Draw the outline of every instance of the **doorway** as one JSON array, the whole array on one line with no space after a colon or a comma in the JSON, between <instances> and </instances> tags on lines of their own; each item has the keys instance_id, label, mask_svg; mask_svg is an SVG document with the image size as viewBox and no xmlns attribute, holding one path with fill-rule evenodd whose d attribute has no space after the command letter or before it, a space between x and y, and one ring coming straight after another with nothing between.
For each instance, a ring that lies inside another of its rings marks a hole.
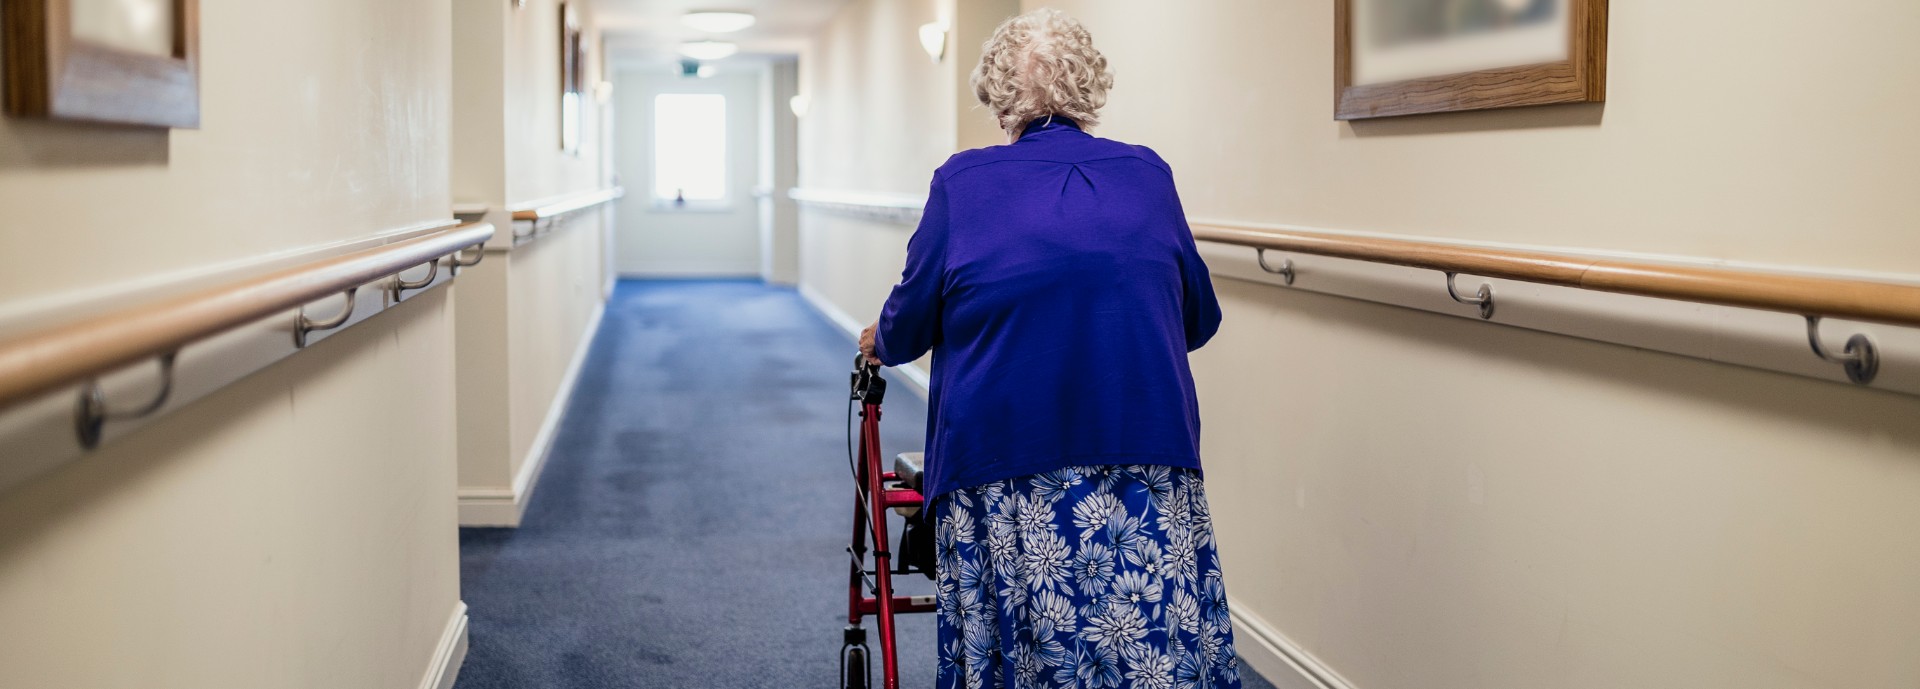
<instances>
[{"instance_id":1,"label":"doorway","mask_svg":"<svg viewBox=\"0 0 1920 689\"><path fill-rule=\"evenodd\" d=\"M758 277L761 271L760 205L754 194L759 171L761 74L756 71L729 71L702 78L653 69L616 71L616 115L622 119L616 129L616 168L628 193L617 216L615 266L622 277Z\"/></svg>"}]
</instances>

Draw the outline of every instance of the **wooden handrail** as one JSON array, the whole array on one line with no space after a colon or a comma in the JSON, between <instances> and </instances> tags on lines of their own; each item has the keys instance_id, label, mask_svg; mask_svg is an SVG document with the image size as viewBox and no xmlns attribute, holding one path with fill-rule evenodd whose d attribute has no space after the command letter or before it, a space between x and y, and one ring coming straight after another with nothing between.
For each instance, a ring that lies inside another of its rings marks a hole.
<instances>
[{"instance_id":1,"label":"wooden handrail","mask_svg":"<svg viewBox=\"0 0 1920 689\"><path fill-rule=\"evenodd\" d=\"M1492 249L1445 243L1366 237L1296 230L1231 227L1196 222L1191 226L1195 239L1278 251L1309 254L1600 291L1779 312L1920 327L1920 286L1865 280L1815 277L1728 268L1675 266L1661 263L1593 258L1545 252ZM909 196L793 188L788 195L797 201L892 210L912 205Z\"/></svg>"},{"instance_id":2,"label":"wooden handrail","mask_svg":"<svg viewBox=\"0 0 1920 689\"><path fill-rule=\"evenodd\" d=\"M1247 229L1195 224L1192 229L1195 239L1278 251L1309 254L1632 295L1907 326L1920 326L1920 286L1860 280L1809 277L1733 269L1685 267L1646 262L1595 259L1547 253L1483 248L1430 242L1348 236L1292 230Z\"/></svg>"},{"instance_id":3,"label":"wooden handrail","mask_svg":"<svg viewBox=\"0 0 1920 689\"><path fill-rule=\"evenodd\" d=\"M68 385L77 384L127 365L173 352L190 343L420 265L487 241L495 233L491 224L474 223L407 240L288 267L172 297L129 306L73 322L0 341L0 408L11 406Z\"/></svg>"},{"instance_id":4,"label":"wooden handrail","mask_svg":"<svg viewBox=\"0 0 1920 689\"><path fill-rule=\"evenodd\" d=\"M534 221L546 219L608 203L624 196L624 189L620 187L611 187L566 196L556 199L548 199L515 206L511 208L511 219L517 221Z\"/></svg>"}]
</instances>

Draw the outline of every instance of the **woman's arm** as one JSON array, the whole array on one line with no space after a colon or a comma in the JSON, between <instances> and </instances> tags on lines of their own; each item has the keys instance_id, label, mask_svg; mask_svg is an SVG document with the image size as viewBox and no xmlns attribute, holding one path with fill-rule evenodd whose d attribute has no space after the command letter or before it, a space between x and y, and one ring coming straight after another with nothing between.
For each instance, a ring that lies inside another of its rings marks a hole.
<instances>
[{"instance_id":1,"label":"woman's arm","mask_svg":"<svg viewBox=\"0 0 1920 689\"><path fill-rule=\"evenodd\" d=\"M930 187L927 203L919 225L909 242L907 261L901 280L893 289L876 323L870 327L871 347L867 345L867 335L863 333L862 349L885 366L898 366L918 359L938 343L945 285L945 259L948 230L947 198L941 181L937 175Z\"/></svg>"},{"instance_id":2,"label":"woman's arm","mask_svg":"<svg viewBox=\"0 0 1920 689\"><path fill-rule=\"evenodd\" d=\"M1174 191L1174 205L1178 219L1183 289L1183 317L1187 351L1192 352L1204 346L1217 332L1223 316L1210 277L1210 272L1197 250L1197 246L1176 191Z\"/></svg>"}]
</instances>

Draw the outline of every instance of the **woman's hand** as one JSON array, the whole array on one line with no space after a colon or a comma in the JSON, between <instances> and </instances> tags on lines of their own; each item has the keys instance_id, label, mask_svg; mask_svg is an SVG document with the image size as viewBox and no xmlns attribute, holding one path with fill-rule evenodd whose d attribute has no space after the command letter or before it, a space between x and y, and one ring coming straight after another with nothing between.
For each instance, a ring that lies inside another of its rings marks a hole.
<instances>
[{"instance_id":1,"label":"woman's hand","mask_svg":"<svg viewBox=\"0 0 1920 689\"><path fill-rule=\"evenodd\" d=\"M862 332L859 339L859 349L866 356L868 364L875 367L883 366L876 353L875 335L877 327L877 322L866 327Z\"/></svg>"}]
</instances>

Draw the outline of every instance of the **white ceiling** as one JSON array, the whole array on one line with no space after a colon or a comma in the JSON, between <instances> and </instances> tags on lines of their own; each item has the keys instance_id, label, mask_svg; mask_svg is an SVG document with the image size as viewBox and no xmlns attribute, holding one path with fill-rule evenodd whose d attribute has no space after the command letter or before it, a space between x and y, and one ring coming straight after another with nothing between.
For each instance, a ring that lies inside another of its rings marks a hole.
<instances>
[{"instance_id":1,"label":"white ceiling","mask_svg":"<svg viewBox=\"0 0 1920 689\"><path fill-rule=\"evenodd\" d=\"M752 61L799 54L809 36L833 17L847 0L591 0L600 26L605 34L610 57L623 62L665 61L674 57L675 47L681 42L708 38L735 42L741 46L741 56L729 60ZM753 13L758 20L753 27L731 34L704 34L681 24L680 17L689 11L743 11Z\"/></svg>"}]
</instances>

